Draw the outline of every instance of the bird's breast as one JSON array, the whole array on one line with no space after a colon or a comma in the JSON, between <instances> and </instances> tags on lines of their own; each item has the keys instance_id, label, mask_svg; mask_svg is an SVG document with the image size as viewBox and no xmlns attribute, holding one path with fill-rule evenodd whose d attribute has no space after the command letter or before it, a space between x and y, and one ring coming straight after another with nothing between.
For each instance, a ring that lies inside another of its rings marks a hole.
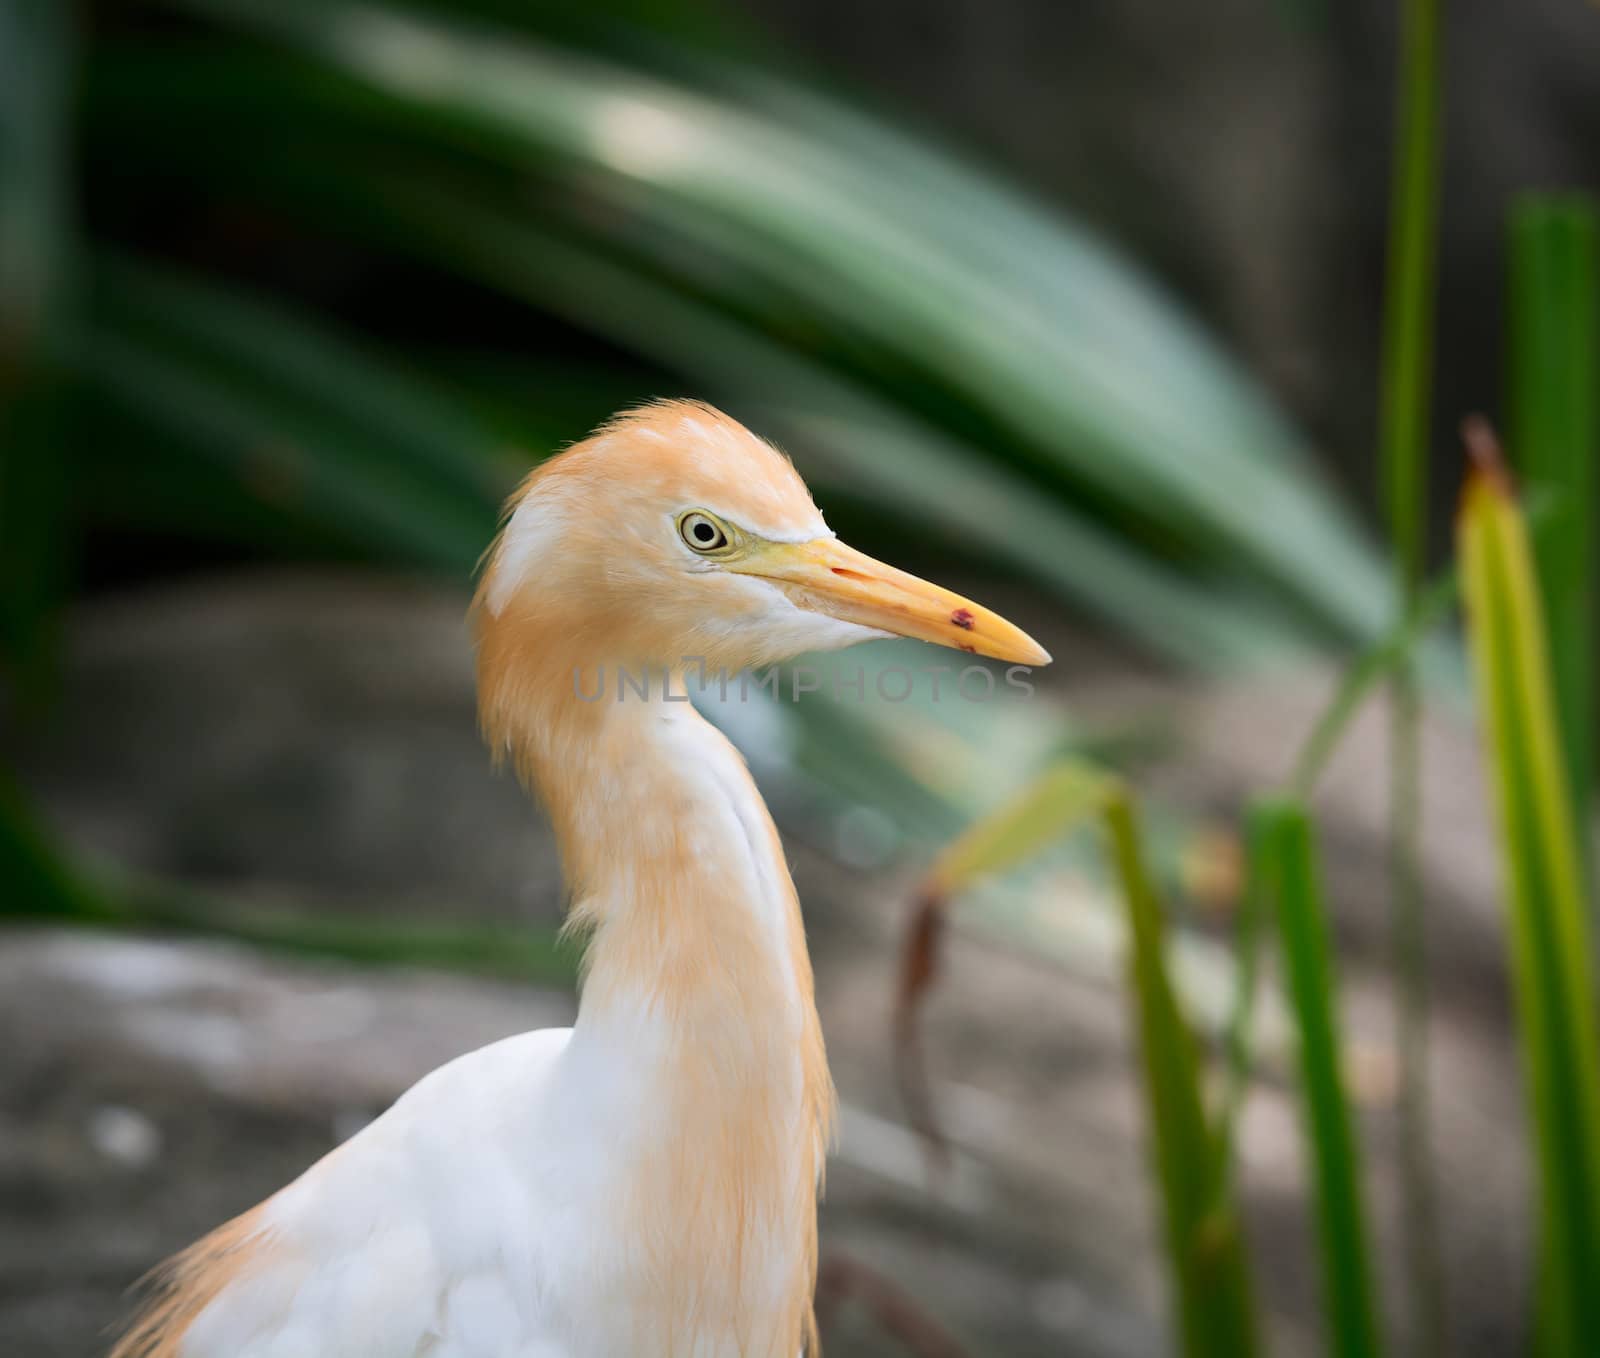
<instances>
[{"instance_id":1,"label":"bird's breast","mask_svg":"<svg viewBox=\"0 0 1600 1358\"><path fill-rule=\"evenodd\" d=\"M806 1116L800 1054L790 1037L758 1030L722 1052L683 1044L681 1027L643 1004L629 1015L613 1010L602 1023L580 1024L564 1064L572 1079L563 1135L573 1143L556 1157L563 1165L565 1230L605 1244L565 1255L558 1267L574 1270L558 1290L593 1299L619 1352L655 1352L656 1336L675 1336L672 1353L793 1358L799 1326L809 1309L815 1217L815 1133Z\"/></svg>"}]
</instances>

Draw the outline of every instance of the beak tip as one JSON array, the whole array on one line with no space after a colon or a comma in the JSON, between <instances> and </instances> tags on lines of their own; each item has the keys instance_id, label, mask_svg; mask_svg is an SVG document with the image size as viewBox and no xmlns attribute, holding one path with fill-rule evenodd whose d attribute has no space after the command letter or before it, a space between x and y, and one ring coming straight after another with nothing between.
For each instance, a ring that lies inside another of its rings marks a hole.
<instances>
[{"instance_id":1,"label":"beak tip","mask_svg":"<svg viewBox=\"0 0 1600 1358\"><path fill-rule=\"evenodd\" d=\"M1025 644L1021 649L1021 654L1016 663L1031 667L1043 667L1052 663L1052 655L1030 637L1025 639Z\"/></svg>"}]
</instances>

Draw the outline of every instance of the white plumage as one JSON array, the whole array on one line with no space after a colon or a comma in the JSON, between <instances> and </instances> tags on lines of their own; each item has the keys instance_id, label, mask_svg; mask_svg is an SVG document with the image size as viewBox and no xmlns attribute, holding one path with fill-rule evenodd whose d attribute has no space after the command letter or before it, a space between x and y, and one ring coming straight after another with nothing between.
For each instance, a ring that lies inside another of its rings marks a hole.
<instances>
[{"instance_id":1,"label":"white plumage","mask_svg":"<svg viewBox=\"0 0 1600 1358\"><path fill-rule=\"evenodd\" d=\"M258 1227L266 1241L259 1264L227 1289L195 1322L183 1350L197 1358L228 1354L241 1358L367 1355L371 1358L499 1358L568 1353L545 1316L548 1266L537 1257L538 1223L559 1217L559 1179L547 1174L549 1133L539 1126L539 1113L571 1032L555 1029L521 1035L458 1058L424 1078L382 1116L263 1206Z\"/></svg>"}]
</instances>

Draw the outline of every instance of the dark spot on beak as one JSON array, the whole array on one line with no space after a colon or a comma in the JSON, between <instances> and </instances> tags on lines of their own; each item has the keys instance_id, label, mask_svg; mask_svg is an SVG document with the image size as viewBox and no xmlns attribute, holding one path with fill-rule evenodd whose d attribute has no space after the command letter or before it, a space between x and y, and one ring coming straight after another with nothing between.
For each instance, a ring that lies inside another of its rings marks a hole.
<instances>
[{"instance_id":1,"label":"dark spot on beak","mask_svg":"<svg viewBox=\"0 0 1600 1358\"><path fill-rule=\"evenodd\" d=\"M953 625L964 630L971 631L974 627L974 618L972 612L965 608L960 608L953 611L951 615L951 621Z\"/></svg>"},{"instance_id":2,"label":"dark spot on beak","mask_svg":"<svg viewBox=\"0 0 1600 1358\"><path fill-rule=\"evenodd\" d=\"M964 652L973 654L977 653L975 645L964 643L958 643L958 649Z\"/></svg>"}]
</instances>

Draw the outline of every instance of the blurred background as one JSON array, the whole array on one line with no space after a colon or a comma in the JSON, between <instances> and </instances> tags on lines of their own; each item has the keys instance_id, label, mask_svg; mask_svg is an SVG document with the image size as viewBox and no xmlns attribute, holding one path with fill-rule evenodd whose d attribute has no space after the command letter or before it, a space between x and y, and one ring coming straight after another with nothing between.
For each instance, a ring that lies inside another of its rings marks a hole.
<instances>
[{"instance_id":1,"label":"blurred background","mask_svg":"<svg viewBox=\"0 0 1600 1358\"><path fill-rule=\"evenodd\" d=\"M1397 610L1378 523L1376 415L1399 9L1387 0L1231 0L1176 8L1149 0L612 0L0 2L0 865L0 1349L16 1358L82 1358L100 1351L129 1283L171 1250L281 1185L440 1061L513 1031L571 1020L573 959L555 944L561 881L541 820L477 745L463 607L502 499L528 467L621 407L661 394L708 398L789 450L841 537L1002 608L1058 657L1034 695L981 703L815 699L716 712L748 752L795 860L844 1119L824 1213L824 1336L836 1356L932 1352L894 1323L889 1291L970 1354L1155 1355L1173 1342L1120 973L1120 913L1092 846L1068 844L961 905L943 982L926 1013L930 1079L955 1158L932 1176L892 1080L891 1009L908 893L936 849L1066 751L1127 772L1145 797L1154 864L1173 908L1175 967L1196 1028L1217 1035L1237 979L1228 941L1241 878L1234 818L1247 794L1285 778L1345 659L1382 639ZM1458 653L1441 641L1423 723L1434 1121L1451 1352L1495 1355L1525 1348L1532 1224L1491 833ZM1446 33L1430 555L1442 560L1461 475L1455 421L1506 403L1507 219L1520 193L1600 187L1600 10L1579 0L1455 0ZM1335 758L1319 801L1344 987L1347 1077L1360 1123L1381 1272L1399 1269L1382 717L1368 713ZM1274 1350L1316 1352L1317 1278L1279 1005L1268 988L1238 1174ZM889 645L856 664L909 663Z\"/></svg>"}]
</instances>

